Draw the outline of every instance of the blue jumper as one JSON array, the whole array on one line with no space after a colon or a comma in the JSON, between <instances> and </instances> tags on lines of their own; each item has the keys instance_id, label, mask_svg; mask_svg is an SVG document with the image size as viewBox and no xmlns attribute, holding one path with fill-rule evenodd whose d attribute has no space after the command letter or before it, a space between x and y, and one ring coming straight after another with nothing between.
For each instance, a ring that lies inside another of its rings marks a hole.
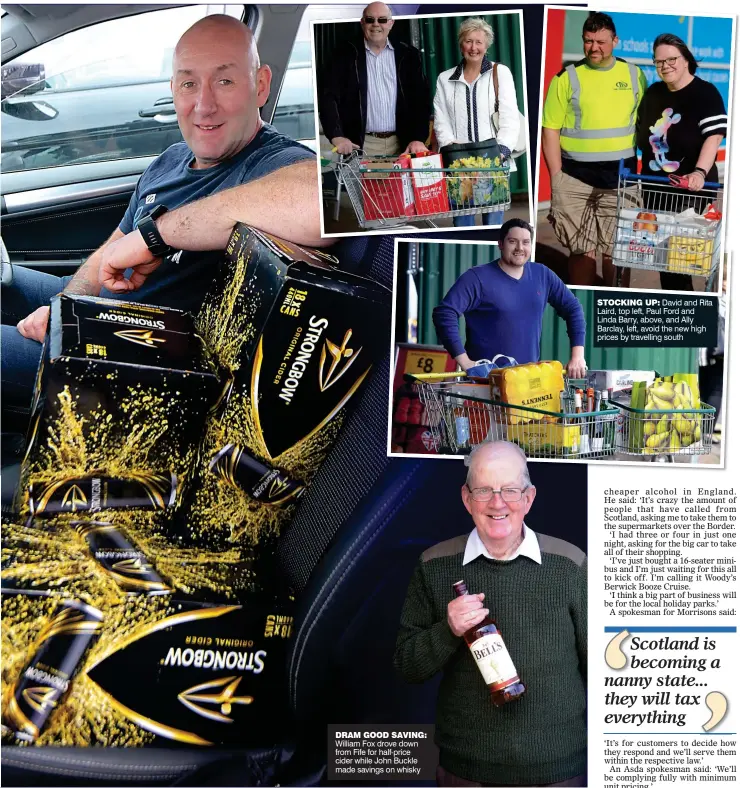
<instances>
[{"instance_id":1,"label":"blue jumper","mask_svg":"<svg viewBox=\"0 0 740 788\"><path fill-rule=\"evenodd\" d=\"M433 312L433 320L439 340L453 358L464 352L474 361L500 354L512 357L520 364L540 361L540 338L544 311L548 302L566 323L571 346L581 346L585 344L586 324L584 314L580 303L558 276L545 266L532 262L526 263L521 279L515 279L501 269L497 261L467 270L462 274ZM467 343L461 341L459 329L459 317L465 315Z\"/></svg>"}]
</instances>

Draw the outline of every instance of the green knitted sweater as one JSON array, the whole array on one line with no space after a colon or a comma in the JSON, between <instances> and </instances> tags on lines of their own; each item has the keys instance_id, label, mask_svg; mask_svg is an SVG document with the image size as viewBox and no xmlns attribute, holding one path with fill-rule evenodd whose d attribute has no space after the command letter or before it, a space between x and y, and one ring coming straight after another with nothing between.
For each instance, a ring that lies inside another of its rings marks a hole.
<instances>
[{"instance_id":1,"label":"green knitted sweater","mask_svg":"<svg viewBox=\"0 0 740 788\"><path fill-rule=\"evenodd\" d=\"M440 750L440 764L455 775L481 784L538 785L563 781L586 772L585 682L587 657L587 583L585 554L571 543L537 533L542 559L541 565L522 555L511 561L494 561L481 556L463 567L462 562L468 535L460 536L430 548L421 557L410 584L403 609L394 663L408 682L423 682L443 670L437 705L435 738ZM527 690L524 697L498 708L492 704L488 689L463 638L454 635L447 624L447 604L454 598L453 583L464 578L470 593L486 593L484 603L499 626L511 657Z\"/></svg>"}]
</instances>

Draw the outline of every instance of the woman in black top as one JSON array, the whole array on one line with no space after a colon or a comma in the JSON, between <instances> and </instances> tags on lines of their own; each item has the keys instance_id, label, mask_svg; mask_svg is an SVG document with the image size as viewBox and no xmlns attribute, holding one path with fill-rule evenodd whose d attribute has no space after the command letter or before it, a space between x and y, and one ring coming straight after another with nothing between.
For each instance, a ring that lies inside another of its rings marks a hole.
<instances>
[{"instance_id":1,"label":"woman in black top","mask_svg":"<svg viewBox=\"0 0 740 788\"><path fill-rule=\"evenodd\" d=\"M718 182L716 159L718 149L727 130L727 114L721 95L715 86L695 75L698 63L682 39L672 34L661 34L655 40L653 46L653 61L661 81L650 86L644 95L638 111L637 142L642 154L642 174L666 176L673 173L688 177L688 189L693 192L702 191L705 182ZM692 281L690 275L661 272L660 276L662 289L693 290ZM686 190L662 189L664 193L686 194ZM681 212L680 200L674 199L671 208ZM698 207L695 199L687 200L688 204Z\"/></svg>"}]
</instances>

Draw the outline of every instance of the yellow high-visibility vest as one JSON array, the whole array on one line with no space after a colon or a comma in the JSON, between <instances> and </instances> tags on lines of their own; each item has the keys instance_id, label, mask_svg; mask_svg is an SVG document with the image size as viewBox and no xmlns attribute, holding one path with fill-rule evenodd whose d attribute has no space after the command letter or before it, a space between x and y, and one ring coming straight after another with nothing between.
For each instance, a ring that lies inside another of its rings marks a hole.
<instances>
[{"instance_id":1,"label":"yellow high-visibility vest","mask_svg":"<svg viewBox=\"0 0 740 788\"><path fill-rule=\"evenodd\" d=\"M551 82L543 110L543 127L560 130L560 144L563 158L585 162L614 161L635 156L635 128L637 109L646 87L646 78L637 66L615 57L613 65L605 69L593 68L584 60L566 67Z\"/></svg>"}]
</instances>

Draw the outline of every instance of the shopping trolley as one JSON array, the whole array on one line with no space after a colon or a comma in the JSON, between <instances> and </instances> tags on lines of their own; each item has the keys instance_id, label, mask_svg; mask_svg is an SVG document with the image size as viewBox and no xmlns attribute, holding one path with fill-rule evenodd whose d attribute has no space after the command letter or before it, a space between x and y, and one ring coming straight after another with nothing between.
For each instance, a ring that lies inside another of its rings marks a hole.
<instances>
[{"instance_id":1,"label":"shopping trolley","mask_svg":"<svg viewBox=\"0 0 740 788\"><path fill-rule=\"evenodd\" d=\"M422 223L436 228L435 220L507 210L511 205L510 174L508 165L485 167L467 167L455 162L453 167L413 169L410 165L410 158L406 161L408 168L401 163L396 166L378 167L377 162L387 163L387 157L368 157L360 150L339 158L333 163L339 183L346 189L360 227L364 229L386 229L407 224Z\"/></svg>"},{"instance_id":2,"label":"shopping trolley","mask_svg":"<svg viewBox=\"0 0 740 788\"><path fill-rule=\"evenodd\" d=\"M697 408L681 409L649 410L634 408L615 400L609 400L609 404L618 410L616 441L616 449L618 453L644 458L654 461L672 461L677 456L690 456L694 459L711 452L716 409L702 402Z\"/></svg>"},{"instance_id":3,"label":"shopping trolley","mask_svg":"<svg viewBox=\"0 0 740 788\"><path fill-rule=\"evenodd\" d=\"M482 378L468 378L465 372L410 374L404 375L405 381L417 385L424 408L422 423L429 426L438 454L465 455L483 441L503 440L513 442L520 446L528 457L550 459L599 459L614 455L616 447L616 422L619 412L616 408L583 413L556 412L505 403L491 398L488 381Z\"/></svg>"},{"instance_id":4,"label":"shopping trolley","mask_svg":"<svg viewBox=\"0 0 740 788\"><path fill-rule=\"evenodd\" d=\"M666 177L634 174L620 164L617 198L617 224L612 258L617 268L617 286L621 284L622 268L633 268L706 277L706 291L715 290L720 257L723 186L717 183L705 183L703 190L693 192L686 189L686 179L680 176Z\"/></svg>"}]
</instances>

